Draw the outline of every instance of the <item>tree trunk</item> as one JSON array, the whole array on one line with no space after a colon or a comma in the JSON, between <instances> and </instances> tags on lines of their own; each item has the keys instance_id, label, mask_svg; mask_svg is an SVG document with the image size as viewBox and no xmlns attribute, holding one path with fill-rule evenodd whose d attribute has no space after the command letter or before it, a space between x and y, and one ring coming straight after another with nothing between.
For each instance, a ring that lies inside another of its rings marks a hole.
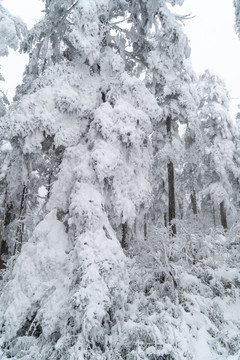
<instances>
[{"instance_id":1,"label":"tree trunk","mask_svg":"<svg viewBox=\"0 0 240 360\"><path fill-rule=\"evenodd\" d=\"M174 171L173 164L170 160L170 162L168 165L168 177L169 195L169 223L171 230L172 236L176 235L176 225L174 224L172 224L172 220L176 219L175 218L175 198L174 179Z\"/></svg>"},{"instance_id":2,"label":"tree trunk","mask_svg":"<svg viewBox=\"0 0 240 360\"><path fill-rule=\"evenodd\" d=\"M164 212L164 225L167 229L168 226L167 219L167 214L168 213Z\"/></svg>"},{"instance_id":3,"label":"tree trunk","mask_svg":"<svg viewBox=\"0 0 240 360\"><path fill-rule=\"evenodd\" d=\"M6 248L6 243L2 241L2 234L0 237L0 269L5 269L5 263L3 259L2 260L2 255L6 254L8 251L7 246Z\"/></svg>"},{"instance_id":4,"label":"tree trunk","mask_svg":"<svg viewBox=\"0 0 240 360\"><path fill-rule=\"evenodd\" d=\"M52 171L50 171L48 177L47 192L47 198L49 201L51 188L52 175Z\"/></svg>"},{"instance_id":5,"label":"tree trunk","mask_svg":"<svg viewBox=\"0 0 240 360\"><path fill-rule=\"evenodd\" d=\"M14 250L14 254L15 254L21 251L22 244L23 240L24 226L24 217L26 210L26 204L27 186L25 185L24 184L23 188L21 200L18 224L16 234L16 241Z\"/></svg>"},{"instance_id":6,"label":"tree trunk","mask_svg":"<svg viewBox=\"0 0 240 360\"><path fill-rule=\"evenodd\" d=\"M171 230L171 234L172 236L176 235L176 225L174 224L172 224L172 220L176 219L175 218L175 196L174 177L174 169L172 161L171 160L168 164L168 183L169 203L169 223ZM167 133L169 137L170 141L171 139L171 118L169 115L167 118Z\"/></svg>"},{"instance_id":7,"label":"tree trunk","mask_svg":"<svg viewBox=\"0 0 240 360\"><path fill-rule=\"evenodd\" d=\"M214 227L216 227L216 219L215 206L213 202L212 206L212 210L213 218Z\"/></svg>"},{"instance_id":8,"label":"tree trunk","mask_svg":"<svg viewBox=\"0 0 240 360\"><path fill-rule=\"evenodd\" d=\"M122 224L122 238L121 245L123 249L126 248L127 231L128 230L127 227L127 222L126 222Z\"/></svg>"},{"instance_id":9,"label":"tree trunk","mask_svg":"<svg viewBox=\"0 0 240 360\"><path fill-rule=\"evenodd\" d=\"M182 220L184 216L183 203L182 201L179 201L179 205L180 219Z\"/></svg>"},{"instance_id":10,"label":"tree trunk","mask_svg":"<svg viewBox=\"0 0 240 360\"><path fill-rule=\"evenodd\" d=\"M8 204L7 202L8 194L8 190L6 185L6 188L4 202L4 206L5 210L4 213L4 217L1 223L0 236L1 237L0 242L0 269L4 269L5 268L5 264L4 257L7 258L9 257L10 253L7 242L4 236L4 229L15 219L15 215L13 209L13 205L12 203Z\"/></svg>"},{"instance_id":11,"label":"tree trunk","mask_svg":"<svg viewBox=\"0 0 240 360\"><path fill-rule=\"evenodd\" d=\"M147 214L144 214L144 240L147 240Z\"/></svg>"},{"instance_id":12,"label":"tree trunk","mask_svg":"<svg viewBox=\"0 0 240 360\"><path fill-rule=\"evenodd\" d=\"M222 227L223 225L224 230L227 230L228 228L227 223L226 210L225 205L223 200L220 204L220 209L221 223Z\"/></svg>"},{"instance_id":13,"label":"tree trunk","mask_svg":"<svg viewBox=\"0 0 240 360\"><path fill-rule=\"evenodd\" d=\"M192 206L193 214L197 215L197 206L196 193L194 189L193 192L191 194L191 202Z\"/></svg>"}]
</instances>

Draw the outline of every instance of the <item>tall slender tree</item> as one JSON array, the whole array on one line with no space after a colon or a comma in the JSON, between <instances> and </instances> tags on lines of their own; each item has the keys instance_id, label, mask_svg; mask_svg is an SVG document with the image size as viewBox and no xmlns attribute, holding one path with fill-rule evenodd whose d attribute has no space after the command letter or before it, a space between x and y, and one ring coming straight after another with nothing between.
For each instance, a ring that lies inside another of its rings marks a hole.
<instances>
[{"instance_id":1,"label":"tall slender tree","mask_svg":"<svg viewBox=\"0 0 240 360\"><path fill-rule=\"evenodd\" d=\"M205 148L203 164L204 187L202 192L204 201L211 201L212 205L213 217L215 217L215 207L219 208L221 223L224 229L228 228L227 219L227 211L230 206L230 201L232 194L232 189L231 178L238 177L238 170L234 161L235 146L234 141L234 136L235 130L233 122L229 114L229 96L224 81L216 74L206 69L204 74L200 76L199 85L199 90L201 97L199 111L203 136L203 140Z\"/></svg>"},{"instance_id":2,"label":"tall slender tree","mask_svg":"<svg viewBox=\"0 0 240 360\"><path fill-rule=\"evenodd\" d=\"M19 47L19 43L23 37L27 33L27 29L25 24L18 18L11 15L0 3L0 40L1 44L0 51L0 56L9 56L9 49L16 51ZM10 215L10 208L6 209L6 205L7 183L6 174L10 159L11 146L1 134L1 165L0 187L1 191L0 204L1 211L0 212L0 268L3 268L6 259L8 255L8 249L7 245L6 240L3 233L4 225L8 220ZM4 92L0 89L0 117L5 116L7 107L10 104ZM0 72L0 82L5 80Z\"/></svg>"},{"instance_id":3,"label":"tall slender tree","mask_svg":"<svg viewBox=\"0 0 240 360\"><path fill-rule=\"evenodd\" d=\"M152 47L147 60L148 64L149 72L147 76L147 82L157 99L158 103L162 110L162 117L158 119L154 124L153 144L155 164L154 162L155 185L156 193L163 192L163 187L167 188L168 196L168 221L173 235L176 235L176 227L174 223L176 216L176 197L177 197L174 178L175 169L179 166L182 161L184 153L184 144L179 132L179 124L185 125L189 122L193 121L196 111L196 93L194 85L194 80L195 76L190 64L187 60L190 54L190 50L187 39L177 18L168 8L166 2L161 2L156 21L156 32L154 40L151 41ZM161 171L163 166L167 166L167 171ZM159 201L159 195L155 194L155 200ZM166 207L163 214L166 220Z\"/></svg>"},{"instance_id":4,"label":"tall slender tree","mask_svg":"<svg viewBox=\"0 0 240 360\"><path fill-rule=\"evenodd\" d=\"M238 0L233 0L233 4L235 8L235 29L239 37L240 35L240 1Z\"/></svg>"}]
</instances>

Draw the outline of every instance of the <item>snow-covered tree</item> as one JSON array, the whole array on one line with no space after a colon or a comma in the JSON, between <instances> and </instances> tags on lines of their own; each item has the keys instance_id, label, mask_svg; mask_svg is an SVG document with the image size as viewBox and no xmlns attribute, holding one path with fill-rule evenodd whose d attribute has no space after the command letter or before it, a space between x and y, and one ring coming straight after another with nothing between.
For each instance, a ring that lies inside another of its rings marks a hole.
<instances>
[{"instance_id":1,"label":"snow-covered tree","mask_svg":"<svg viewBox=\"0 0 240 360\"><path fill-rule=\"evenodd\" d=\"M239 192L240 186L240 171L238 171L238 173L231 177L230 181L233 189L232 195L231 202L233 206L232 207L235 211L235 221L238 221L240 208L240 190ZM234 163L237 169L240 169L240 123L239 118L240 120L239 112L236 117L236 121L234 137L234 158L233 156Z\"/></svg>"},{"instance_id":2,"label":"snow-covered tree","mask_svg":"<svg viewBox=\"0 0 240 360\"><path fill-rule=\"evenodd\" d=\"M184 145L179 133L179 125L186 125L189 123L193 123L196 117L196 103L197 99L194 84L195 76L188 60L190 54L190 50L187 38L183 32L181 24L177 21L177 17L171 12L167 6L167 2L162 1L158 13L155 24L156 32L155 37L151 40L152 48L147 58L148 66L147 83L155 95L162 110L162 117L154 123L153 145L154 149L155 203L160 201L165 202L166 194L163 199L161 194L165 194L168 190L168 222L170 223L176 219L176 193L174 177L174 170L181 166L184 153ZM162 208L166 220L167 204ZM174 224L172 224L172 231L176 234L176 229ZM163 217L163 214L159 213L157 217ZM156 212L156 205L154 205L154 212Z\"/></svg>"},{"instance_id":3,"label":"snow-covered tree","mask_svg":"<svg viewBox=\"0 0 240 360\"><path fill-rule=\"evenodd\" d=\"M3 7L0 0L0 56L9 56L9 49L16 50L18 49L20 41L27 31L25 24L21 20L21 19L13 16ZM6 218L5 204L7 188L6 174L10 159L9 154L11 151L11 146L1 134L1 148L0 153L1 161L0 190L1 188L0 207L0 234L0 269L4 266L1 258L3 254L7 253L7 249L6 242L3 237L2 229L4 225L4 222L8 221ZM9 104L7 97L4 92L0 89L0 118L6 114L6 108ZM4 81L3 77L0 72L0 81Z\"/></svg>"},{"instance_id":4,"label":"snow-covered tree","mask_svg":"<svg viewBox=\"0 0 240 360\"><path fill-rule=\"evenodd\" d=\"M240 1L238 0L233 0L233 2L235 9L235 29L239 37L240 35Z\"/></svg>"},{"instance_id":5,"label":"snow-covered tree","mask_svg":"<svg viewBox=\"0 0 240 360\"><path fill-rule=\"evenodd\" d=\"M212 208L214 219L216 216L215 211L216 207L220 207L221 224L226 230L227 226L227 212L231 205L230 201L232 194L232 189L231 178L237 178L239 172L234 161L235 146L234 141L235 128L229 113L229 96L224 81L216 74L211 71L207 70L200 76L199 83L200 102L199 113L203 135L204 155L202 166L203 186L202 194L203 198L203 205L207 201L212 203Z\"/></svg>"},{"instance_id":6,"label":"snow-covered tree","mask_svg":"<svg viewBox=\"0 0 240 360\"><path fill-rule=\"evenodd\" d=\"M45 24L47 31L37 33L39 37L32 45L32 55L25 79L26 88L19 88L18 99L10 108L1 125L2 133L7 135L13 147L13 158L8 173L8 199L11 223L8 229L8 245L14 257L9 260L2 284L0 304L2 358L10 356L25 359L30 358L73 359L76 352L84 359L98 359L112 354L114 347L111 343L112 333L119 333L128 291L128 277L123 250L135 235L136 217L149 207L151 199L151 187L149 181L151 161L151 147L149 136L152 132L151 119L159 116L159 108L155 99L140 80L127 73L123 59L116 49L116 43L106 43L107 36L112 39L110 21L122 12L121 3L109 1L71 2L47 1L46 6L46 17L33 31ZM42 44L49 45L47 61L43 70ZM53 20L60 26L53 27ZM29 75L33 81L28 83Z\"/></svg>"},{"instance_id":7,"label":"snow-covered tree","mask_svg":"<svg viewBox=\"0 0 240 360\"><path fill-rule=\"evenodd\" d=\"M27 29L25 25L21 20L21 19L10 14L7 9L2 6L2 5L0 0L0 44L1 42L0 49L0 56L8 56L9 52L9 48L16 51L19 47L19 43L22 38L26 33ZM8 100L5 94L0 90L0 116L4 115L6 111L6 105L9 105ZM5 80L0 72L0 81Z\"/></svg>"}]
</instances>

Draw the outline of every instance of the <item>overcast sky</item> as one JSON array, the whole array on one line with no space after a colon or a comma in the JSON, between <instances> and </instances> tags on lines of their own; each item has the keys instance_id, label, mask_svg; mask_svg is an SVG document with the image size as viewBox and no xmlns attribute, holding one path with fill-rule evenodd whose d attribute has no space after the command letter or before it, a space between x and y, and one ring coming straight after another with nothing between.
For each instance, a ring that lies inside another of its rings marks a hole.
<instances>
[{"instance_id":1,"label":"overcast sky","mask_svg":"<svg viewBox=\"0 0 240 360\"><path fill-rule=\"evenodd\" d=\"M232 0L185 0L184 4L181 8L177 8L176 12L183 14L191 13L194 18L185 22L184 29L189 38L192 51L191 57L194 68L198 75L202 73L207 68L213 69L223 77L229 90L232 99L231 110L232 115L237 111L237 104L240 103L240 41L234 31L234 10ZM43 2L40 0L3 0L3 5L12 13L19 16L31 27L42 16ZM11 56L7 59L1 60L2 68L2 72L6 80L6 84L4 88L8 93L10 97L12 96L16 85L21 82L21 77L27 60L26 56L18 57L20 56L11 52Z\"/></svg>"},{"instance_id":2,"label":"overcast sky","mask_svg":"<svg viewBox=\"0 0 240 360\"><path fill-rule=\"evenodd\" d=\"M234 9L232 0L185 0L180 12L183 14L191 13L195 17L185 22L185 31L190 41L190 45L192 49L191 58L195 72L199 75L207 68L213 69L225 80L231 97L231 112L236 114L237 108L237 104L240 104L240 42L234 30Z\"/></svg>"}]
</instances>

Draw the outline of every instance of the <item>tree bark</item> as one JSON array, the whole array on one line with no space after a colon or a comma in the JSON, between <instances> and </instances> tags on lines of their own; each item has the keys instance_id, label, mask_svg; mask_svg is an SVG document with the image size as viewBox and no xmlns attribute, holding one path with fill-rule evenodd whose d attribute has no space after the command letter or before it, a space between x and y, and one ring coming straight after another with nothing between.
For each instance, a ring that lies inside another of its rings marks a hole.
<instances>
[{"instance_id":1,"label":"tree bark","mask_svg":"<svg viewBox=\"0 0 240 360\"><path fill-rule=\"evenodd\" d=\"M192 206L193 214L197 215L197 206L196 193L194 189L193 192L191 194L191 202Z\"/></svg>"},{"instance_id":2,"label":"tree bark","mask_svg":"<svg viewBox=\"0 0 240 360\"><path fill-rule=\"evenodd\" d=\"M4 210L4 215L3 219L1 223L0 240L0 269L4 269L5 267L5 262L2 258L8 258L10 254L10 251L8 247L6 239L4 237L4 228L5 228L15 219L15 215L13 209L13 205L12 203L8 204L7 202L8 194L8 189L6 185L4 204L5 212Z\"/></svg>"},{"instance_id":3,"label":"tree bark","mask_svg":"<svg viewBox=\"0 0 240 360\"><path fill-rule=\"evenodd\" d=\"M169 223L171 230L171 235L174 236L176 235L176 225L174 224L172 224L172 220L176 219L175 218L175 196L174 177L174 169L172 161L171 160L168 164L168 183L169 203ZM169 137L170 141L171 139L171 118L169 115L167 118L167 133Z\"/></svg>"},{"instance_id":4,"label":"tree bark","mask_svg":"<svg viewBox=\"0 0 240 360\"><path fill-rule=\"evenodd\" d=\"M212 206L212 210L213 218L214 227L216 227L216 219L215 206L213 202Z\"/></svg>"},{"instance_id":5,"label":"tree bark","mask_svg":"<svg viewBox=\"0 0 240 360\"><path fill-rule=\"evenodd\" d=\"M17 229L16 234L16 241L14 250L14 254L21 251L22 244L23 240L24 226L24 217L26 210L26 202L27 190L28 190L26 185L24 185L23 188L21 200L19 217Z\"/></svg>"},{"instance_id":6,"label":"tree bark","mask_svg":"<svg viewBox=\"0 0 240 360\"><path fill-rule=\"evenodd\" d=\"M2 236L1 234L0 241L0 269L5 269L5 263L3 259L2 260L2 255L6 254L8 251L7 246L6 248L6 243L2 241Z\"/></svg>"},{"instance_id":7,"label":"tree bark","mask_svg":"<svg viewBox=\"0 0 240 360\"><path fill-rule=\"evenodd\" d=\"M175 218L175 197L174 178L174 172L173 163L170 161L168 165L168 177L169 195L169 223L171 230L171 232L173 236L176 235L176 225L174 224L172 224L172 220L176 219Z\"/></svg>"},{"instance_id":8,"label":"tree bark","mask_svg":"<svg viewBox=\"0 0 240 360\"><path fill-rule=\"evenodd\" d=\"M223 200L220 204L220 209L221 223L222 227L223 225L224 230L227 230L228 229L227 222L226 210L225 205Z\"/></svg>"},{"instance_id":9,"label":"tree bark","mask_svg":"<svg viewBox=\"0 0 240 360\"><path fill-rule=\"evenodd\" d=\"M121 245L123 249L126 248L127 231L128 230L127 223L128 222L126 222L122 224L122 238Z\"/></svg>"},{"instance_id":10,"label":"tree bark","mask_svg":"<svg viewBox=\"0 0 240 360\"><path fill-rule=\"evenodd\" d=\"M164 212L164 225L167 229L168 226L167 219L167 214L168 213Z\"/></svg>"},{"instance_id":11,"label":"tree bark","mask_svg":"<svg viewBox=\"0 0 240 360\"><path fill-rule=\"evenodd\" d=\"M144 240L147 240L147 214L144 214Z\"/></svg>"},{"instance_id":12,"label":"tree bark","mask_svg":"<svg viewBox=\"0 0 240 360\"><path fill-rule=\"evenodd\" d=\"M52 171L50 171L48 177L47 192L47 198L49 201L51 188L52 174L53 174Z\"/></svg>"},{"instance_id":13,"label":"tree bark","mask_svg":"<svg viewBox=\"0 0 240 360\"><path fill-rule=\"evenodd\" d=\"M182 220L184 216L183 203L182 201L179 201L179 205L180 219Z\"/></svg>"}]
</instances>

